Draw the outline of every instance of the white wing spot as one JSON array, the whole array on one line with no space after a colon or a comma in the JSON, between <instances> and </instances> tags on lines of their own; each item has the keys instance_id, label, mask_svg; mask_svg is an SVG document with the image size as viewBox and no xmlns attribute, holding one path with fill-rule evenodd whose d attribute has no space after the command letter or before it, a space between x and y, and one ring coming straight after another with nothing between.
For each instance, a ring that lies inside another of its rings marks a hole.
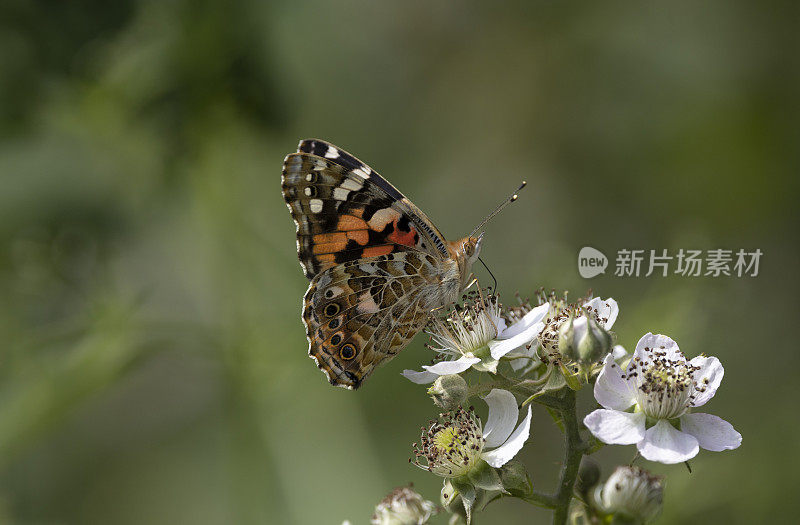
<instances>
[{"instance_id":1,"label":"white wing spot","mask_svg":"<svg viewBox=\"0 0 800 525\"><path fill-rule=\"evenodd\" d=\"M328 148L324 156L327 158L329 158L333 159L339 157L339 154L338 149L332 146L328 146Z\"/></svg>"},{"instance_id":2,"label":"white wing spot","mask_svg":"<svg viewBox=\"0 0 800 525\"><path fill-rule=\"evenodd\" d=\"M359 303L357 308L359 312L368 313L377 313L380 309L369 292L366 292L359 296Z\"/></svg>"},{"instance_id":3,"label":"white wing spot","mask_svg":"<svg viewBox=\"0 0 800 525\"><path fill-rule=\"evenodd\" d=\"M374 264L365 263L359 265L359 269L369 274L373 274L377 272L377 268Z\"/></svg>"},{"instance_id":4,"label":"white wing spot","mask_svg":"<svg viewBox=\"0 0 800 525\"><path fill-rule=\"evenodd\" d=\"M341 188L346 189L352 191L357 191L363 188L363 184L353 179L348 178L343 181L340 186Z\"/></svg>"},{"instance_id":5,"label":"white wing spot","mask_svg":"<svg viewBox=\"0 0 800 525\"><path fill-rule=\"evenodd\" d=\"M345 201L347 199L348 195L350 192L350 190L340 187L338 187L334 189L333 194L334 199L341 201Z\"/></svg>"},{"instance_id":6,"label":"white wing spot","mask_svg":"<svg viewBox=\"0 0 800 525\"><path fill-rule=\"evenodd\" d=\"M306 196L311 196L312 192L311 187L307 187L303 189Z\"/></svg>"},{"instance_id":7,"label":"white wing spot","mask_svg":"<svg viewBox=\"0 0 800 525\"><path fill-rule=\"evenodd\" d=\"M389 208L384 208L375 212L372 217L368 222L369 226L377 231L381 231L385 228L387 224L399 218L400 214L396 210Z\"/></svg>"},{"instance_id":8,"label":"white wing spot","mask_svg":"<svg viewBox=\"0 0 800 525\"><path fill-rule=\"evenodd\" d=\"M351 173L359 176L363 178L364 179L368 179L369 175L366 170L360 167L352 170Z\"/></svg>"},{"instance_id":9,"label":"white wing spot","mask_svg":"<svg viewBox=\"0 0 800 525\"><path fill-rule=\"evenodd\" d=\"M310 209L312 213L319 213L321 212L323 208L323 204L322 200L318 199L311 199L309 202Z\"/></svg>"},{"instance_id":10,"label":"white wing spot","mask_svg":"<svg viewBox=\"0 0 800 525\"><path fill-rule=\"evenodd\" d=\"M306 181L311 182L313 178L313 174L309 173L305 176Z\"/></svg>"}]
</instances>

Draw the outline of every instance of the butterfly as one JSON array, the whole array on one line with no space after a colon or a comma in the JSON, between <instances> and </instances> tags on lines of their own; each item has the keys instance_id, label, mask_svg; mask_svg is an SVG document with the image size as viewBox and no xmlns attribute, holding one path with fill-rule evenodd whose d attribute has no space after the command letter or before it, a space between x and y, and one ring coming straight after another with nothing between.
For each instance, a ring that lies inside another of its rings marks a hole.
<instances>
[{"instance_id":1,"label":"butterfly","mask_svg":"<svg viewBox=\"0 0 800 525\"><path fill-rule=\"evenodd\" d=\"M303 300L302 316L309 345L308 353L332 385L356 390L376 367L388 361L401 351L426 324L432 311L456 301L471 282L471 270L480 253L483 235L466 237L449 242L423 212L379 174L349 153L325 141L309 139L300 141L297 152L285 156L282 174L282 193L296 226L298 255L306 277L311 281Z\"/></svg>"}]
</instances>

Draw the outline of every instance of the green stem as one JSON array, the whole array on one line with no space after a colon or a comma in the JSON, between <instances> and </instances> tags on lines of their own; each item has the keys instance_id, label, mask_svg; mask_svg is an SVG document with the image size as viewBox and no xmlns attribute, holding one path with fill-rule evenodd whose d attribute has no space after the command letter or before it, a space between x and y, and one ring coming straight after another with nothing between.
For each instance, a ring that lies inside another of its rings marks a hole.
<instances>
[{"instance_id":1,"label":"green stem","mask_svg":"<svg viewBox=\"0 0 800 525\"><path fill-rule=\"evenodd\" d=\"M576 396L573 390L566 388L562 402L562 406L558 409L561 415L564 426L565 442L565 454L558 489L554 497L556 502L553 520L553 525L565 525L567 520L569 505L573 494L574 486L583 454L586 449L586 444L580 439L579 426L576 416L575 402Z\"/></svg>"},{"instance_id":2,"label":"green stem","mask_svg":"<svg viewBox=\"0 0 800 525\"><path fill-rule=\"evenodd\" d=\"M480 383L473 385L468 388L468 398L471 397L479 396L490 391L495 388L499 388L509 390L513 387L515 383L505 378L500 378L484 383Z\"/></svg>"},{"instance_id":3,"label":"green stem","mask_svg":"<svg viewBox=\"0 0 800 525\"><path fill-rule=\"evenodd\" d=\"M558 502L555 496L548 494L540 493L536 491L532 491L532 493L524 496L521 498L525 501L534 505L546 508L555 509L558 504Z\"/></svg>"}]
</instances>

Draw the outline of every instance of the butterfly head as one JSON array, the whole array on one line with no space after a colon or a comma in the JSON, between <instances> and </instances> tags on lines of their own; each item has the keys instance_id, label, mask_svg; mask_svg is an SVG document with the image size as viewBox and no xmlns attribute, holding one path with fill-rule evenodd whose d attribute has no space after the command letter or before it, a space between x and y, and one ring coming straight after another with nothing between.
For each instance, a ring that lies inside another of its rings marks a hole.
<instances>
[{"instance_id":1,"label":"butterfly head","mask_svg":"<svg viewBox=\"0 0 800 525\"><path fill-rule=\"evenodd\" d=\"M462 290L470 281L472 267L479 257L484 233L482 233L476 237L472 236L463 238L457 241L450 242L450 250L453 257L457 262L461 277Z\"/></svg>"}]
</instances>

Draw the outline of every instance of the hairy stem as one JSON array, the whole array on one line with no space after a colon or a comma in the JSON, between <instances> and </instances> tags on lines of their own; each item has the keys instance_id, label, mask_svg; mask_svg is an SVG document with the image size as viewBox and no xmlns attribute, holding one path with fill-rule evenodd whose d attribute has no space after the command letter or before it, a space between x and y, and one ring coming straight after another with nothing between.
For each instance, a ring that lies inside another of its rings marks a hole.
<instances>
[{"instance_id":1,"label":"hairy stem","mask_svg":"<svg viewBox=\"0 0 800 525\"><path fill-rule=\"evenodd\" d=\"M468 388L468 397L472 397L481 396L482 394L489 393L492 389L497 388L511 390L515 384L514 382L502 377L496 377L498 378L488 382L473 385Z\"/></svg>"},{"instance_id":2,"label":"hairy stem","mask_svg":"<svg viewBox=\"0 0 800 525\"><path fill-rule=\"evenodd\" d=\"M566 524L569 506L583 453L586 449L586 445L581 439L579 432L579 424L577 420L575 403L576 397L574 390L566 388L561 405L558 409L564 426L565 444L565 454L558 488L554 496L556 504L554 508L553 525L560 525Z\"/></svg>"}]
</instances>

